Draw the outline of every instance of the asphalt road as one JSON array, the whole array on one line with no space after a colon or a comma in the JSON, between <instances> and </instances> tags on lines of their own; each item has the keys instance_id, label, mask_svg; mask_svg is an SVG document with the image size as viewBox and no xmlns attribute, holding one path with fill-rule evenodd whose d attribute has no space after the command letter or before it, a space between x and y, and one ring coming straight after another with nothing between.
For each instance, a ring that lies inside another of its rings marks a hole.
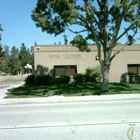
<instances>
[{"instance_id":1,"label":"asphalt road","mask_svg":"<svg viewBox=\"0 0 140 140\"><path fill-rule=\"evenodd\" d=\"M106 101L73 103L61 103L41 104L7 105L0 105L0 140L126 140L130 137L131 131L130 127L134 127L134 134L140 130L140 100L126 100L122 101ZM140 139L140 135L135 135L132 139Z\"/></svg>"}]
</instances>

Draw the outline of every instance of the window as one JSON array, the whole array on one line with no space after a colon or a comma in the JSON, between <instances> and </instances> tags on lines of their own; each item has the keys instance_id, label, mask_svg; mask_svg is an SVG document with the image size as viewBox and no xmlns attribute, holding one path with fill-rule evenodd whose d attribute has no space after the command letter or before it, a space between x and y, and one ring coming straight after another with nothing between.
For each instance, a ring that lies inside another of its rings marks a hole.
<instances>
[{"instance_id":1,"label":"window","mask_svg":"<svg viewBox=\"0 0 140 140\"><path fill-rule=\"evenodd\" d=\"M55 78L58 78L62 75L66 75L64 74L72 76L73 75L77 73L77 66L75 65L67 65L63 66L54 66L54 72Z\"/></svg>"},{"instance_id":2,"label":"window","mask_svg":"<svg viewBox=\"0 0 140 140\"><path fill-rule=\"evenodd\" d=\"M129 64L127 65L128 71L128 75L140 75L140 64Z\"/></svg>"}]
</instances>

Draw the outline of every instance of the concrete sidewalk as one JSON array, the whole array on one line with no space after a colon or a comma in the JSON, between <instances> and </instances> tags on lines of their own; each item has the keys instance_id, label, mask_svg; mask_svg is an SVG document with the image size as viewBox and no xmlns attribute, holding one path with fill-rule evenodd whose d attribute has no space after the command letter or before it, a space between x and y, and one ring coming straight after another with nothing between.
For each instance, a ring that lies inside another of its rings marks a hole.
<instances>
[{"instance_id":1,"label":"concrete sidewalk","mask_svg":"<svg viewBox=\"0 0 140 140\"><path fill-rule=\"evenodd\" d=\"M85 102L102 101L107 101L124 100L131 100L135 99L140 100L140 94L120 94L122 95L117 94L115 95L104 95L96 96L98 95L94 96L80 96L72 97L58 96L54 96L38 98L24 98L8 99L0 99L0 105L19 104L28 104L45 103L62 103L79 102Z\"/></svg>"},{"instance_id":2,"label":"concrete sidewalk","mask_svg":"<svg viewBox=\"0 0 140 140\"><path fill-rule=\"evenodd\" d=\"M7 93L10 93L13 89L18 87L24 85L24 82L18 82L14 83L10 82L12 83L0 83L0 99L2 99L7 96Z\"/></svg>"},{"instance_id":3,"label":"concrete sidewalk","mask_svg":"<svg viewBox=\"0 0 140 140\"><path fill-rule=\"evenodd\" d=\"M74 96L70 97L60 96L53 96L38 98L20 98L4 99L4 96L5 98L7 92L9 92L15 88L20 86L24 84L23 81L22 83L18 83L13 85L11 85L8 87L7 87L0 89L0 105L17 104L27 104L44 103L61 103L78 102L84 102L101 101L107 101L124 100L131 100L135 99L140 100L140 94L122 94L106 95L101 95L85 96Z\"/></svg>"}]
</instances>

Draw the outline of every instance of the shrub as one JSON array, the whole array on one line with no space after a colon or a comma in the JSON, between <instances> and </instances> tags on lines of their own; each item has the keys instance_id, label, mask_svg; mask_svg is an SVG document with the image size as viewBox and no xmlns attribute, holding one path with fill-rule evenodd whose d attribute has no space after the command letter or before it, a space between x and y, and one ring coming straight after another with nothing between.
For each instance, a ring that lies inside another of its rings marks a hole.
<instances>
[{"instance_id":1,"label":"shrub","mask_svg":"<svg viewBox=\"0 0 140 140\"><path fill-rule=\"evenodd\" d=\"M49 75L46 75L42 76L36 76L36 85L41 86L51 85L52 83L52 77Z\"/></svg>"},{"instance_id":2,"label":"shrub","mask_svg":"<svg viewBox=\"0 0 140 140\"><path fill-rule=\"evenodd\" d=\"M35 84L35 75L29 75L25 80L25 84L27 85L31 85Z\"/></svg>"},{"instance_id":3,"label":"shrub","mask_svg":"<svg viewBox=\"0 0 140 140\"><path fill-rule=\"evenodd\" d=\"M62 84L68 84L70 81L70 76L66 75L61 75L60 78Z\"/></svg>"},{"instance_id":4,"label":"shrub","mask_svg":"<svg viewBox=\"0 0 140 140\"><path fill-rule=\"evenodd\" d=\"M95 67L90 68L89 66L86 70L85 75L85 81L88 82L100 82L101 80L101 70L100 66L97 66Z\"/></svg>"},{"instance_id":5,"label":"shrub","mask_svg":"<svg viewBox=\"0 0 140 140\"><path fill-rule=\"evenodd\" d=\"M75 84L76 83L84 83L85 81L85 75L80 73L78 74L76 74L73 76Z\"/></svg>"}]
</instances>

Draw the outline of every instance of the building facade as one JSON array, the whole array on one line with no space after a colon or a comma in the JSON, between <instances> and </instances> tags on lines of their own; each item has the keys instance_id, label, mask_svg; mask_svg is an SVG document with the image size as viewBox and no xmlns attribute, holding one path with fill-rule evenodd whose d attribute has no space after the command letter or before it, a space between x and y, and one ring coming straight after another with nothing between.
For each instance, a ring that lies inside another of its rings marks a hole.
<instances>
[{"instance_id":1,"label":"building facade","mask_svg":"<svg viewBox=\"0 0 140 140\"><path fill-rule=\"evenodd\" d=\"M79 52L79 49L73 46L69 45L38 45L34 46L34 51L35 71L36 75L38 75L51 74L53 77L58 78L59 76L64 74L71 75L78 73L85 73L85 69L89 67L95 67L99 65L99 61L97 58L98 53L96 45L91 45L89 46L91 50L90 52ZM133 80L140 75L140 44L136 44L131 46L126 46L124 50L117 55L113 60L111 64L110 71L110 82L115 82L126 81L129 74L133 79L131 80ZM113 52L112 53L112 54L116 52L122 48L124 44L120 44L115 47Z\"/></svg>"}]
</instances>

